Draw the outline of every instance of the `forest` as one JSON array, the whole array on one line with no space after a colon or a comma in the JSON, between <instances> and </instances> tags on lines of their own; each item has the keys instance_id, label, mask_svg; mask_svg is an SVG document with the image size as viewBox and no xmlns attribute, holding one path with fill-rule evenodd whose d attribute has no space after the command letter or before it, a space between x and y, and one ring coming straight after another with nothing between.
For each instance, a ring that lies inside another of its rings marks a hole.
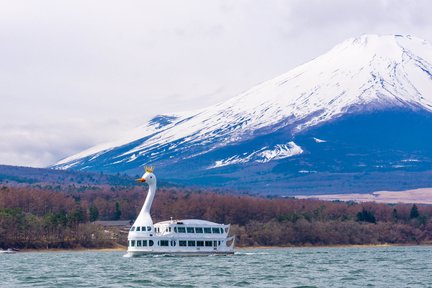
<instances>
[{"instance_id":1,"label":"forest","mask_svg":"<svg viewBox=\"0 0 432 288\"><path fill-rule=\"evenodd\" d=\"M263 198L244 195L237 195L194 188L163 187L158 190L152 209L152 215L154 222L170 219L184 219L197 218L232 225L231 234L235 235L237 246L303 246L326 245L400 244L432 244L432 206L427 205L362 203L348 202L331 202L315 200L304 200L288 198ZM134 220L140 210L146 195L146 188L135 186L112 186L108 185L86 186L52 186L48 185L10 186L0 186L0 248L33 249L60 248L106 248L125 244L128 235L115 230L109 230L97 224L96 220Z\"/></svg>"}]
</instances>

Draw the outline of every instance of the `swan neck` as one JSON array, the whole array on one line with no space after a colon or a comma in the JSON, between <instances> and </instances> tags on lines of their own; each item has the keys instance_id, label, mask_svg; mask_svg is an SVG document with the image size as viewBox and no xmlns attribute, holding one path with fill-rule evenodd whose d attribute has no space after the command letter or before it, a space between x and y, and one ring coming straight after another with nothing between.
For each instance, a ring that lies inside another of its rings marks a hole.
<instances>
[{"instance_id":1,"label":"swan neck","mask_svg":"<svg viewBox=\"0 0 432 288\"><path fill-rule=\"evenodd\" d=\"M143 208L143 212L150 213L150 211L152 204L156 191L156 184L154 183L149 185L148 194L147 194L145 202Z\"/></svg>"}]
</instances>

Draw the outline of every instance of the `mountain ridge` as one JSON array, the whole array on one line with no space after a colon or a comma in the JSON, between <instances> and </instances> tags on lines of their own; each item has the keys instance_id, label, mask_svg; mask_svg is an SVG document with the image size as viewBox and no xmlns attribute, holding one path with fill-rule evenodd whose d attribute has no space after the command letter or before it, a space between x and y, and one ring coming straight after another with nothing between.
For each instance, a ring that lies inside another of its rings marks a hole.
<instances>
[{"instance_id":1,"label":"mountain ridge","mask_svg":"<svg viewBox=\"0 0 432 288\"><path fill-rule=\"evenodd\" d=\"M163 168L168 168L185 178L196 177L183 170L188 168L200 174L221 175L229 178L232 172L223 173L229 167L261 165L268 162L289 161L293 158L309 157L310 149L297 143L297 136L350 115L401 110L420 114L424 112L427 119L432 111L432 47L428 42L412 36L386 35L387 36L365 35L346 40L326 53L275 78L258 85L227 101L196 111L170 115L158 115L129 135L129 139L97 147L59 161L53 167L59 169L74 169L96 171L135 173L142 165L154 163ZM321 135L309 135L319 139ZM304 168L299 167L298 173Z\"/></svg>"}]
</instances>

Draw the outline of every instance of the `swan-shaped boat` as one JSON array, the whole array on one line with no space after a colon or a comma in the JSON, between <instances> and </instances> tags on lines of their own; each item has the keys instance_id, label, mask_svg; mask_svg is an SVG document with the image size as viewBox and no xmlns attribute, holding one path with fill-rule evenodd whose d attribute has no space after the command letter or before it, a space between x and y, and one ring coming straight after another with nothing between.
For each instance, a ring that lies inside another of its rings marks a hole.
<instances>
[{"instance_id":1,"label":"swan-shaped boat","mask_svg":"<svg viewBox=\"0 0 432 288\"><path fill-rule=\"evenodd\" d=\"M163 254L186 255L226 255L234 253L234 236L228 237L230 229L230 225L220 224L208 221L195 219L177 220L169 220L153 224L150 212L151 207L156 191L156 176L154 175L152 167L146 167L144 175L136 181L140 182L147 183L149 187L148 193L143 206L128 235L128 245L127 256L136 256L146 254Z\"/></svg>"}]
</instances>

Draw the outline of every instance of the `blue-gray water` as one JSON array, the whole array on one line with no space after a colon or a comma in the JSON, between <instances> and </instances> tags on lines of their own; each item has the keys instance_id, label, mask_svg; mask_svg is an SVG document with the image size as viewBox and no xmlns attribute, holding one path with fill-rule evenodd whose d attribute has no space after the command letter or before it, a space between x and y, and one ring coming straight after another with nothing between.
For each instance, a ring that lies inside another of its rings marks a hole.
<instances>
[{"instance_id":1,"label":"blue-gray water","mask_svg":"<svg viewBox=\"0 0 432 288\"><path fill-rule=\"evenodd\" d=\"M432 287L432 246L415 246L410 247L289 248L283 249L255 249L239 250L234 256L179 257L157 256L134 258L122 258L123 252L57 252L19 253L11 255L0 255L0 287Z\"/></svg>"}]
</instances>

